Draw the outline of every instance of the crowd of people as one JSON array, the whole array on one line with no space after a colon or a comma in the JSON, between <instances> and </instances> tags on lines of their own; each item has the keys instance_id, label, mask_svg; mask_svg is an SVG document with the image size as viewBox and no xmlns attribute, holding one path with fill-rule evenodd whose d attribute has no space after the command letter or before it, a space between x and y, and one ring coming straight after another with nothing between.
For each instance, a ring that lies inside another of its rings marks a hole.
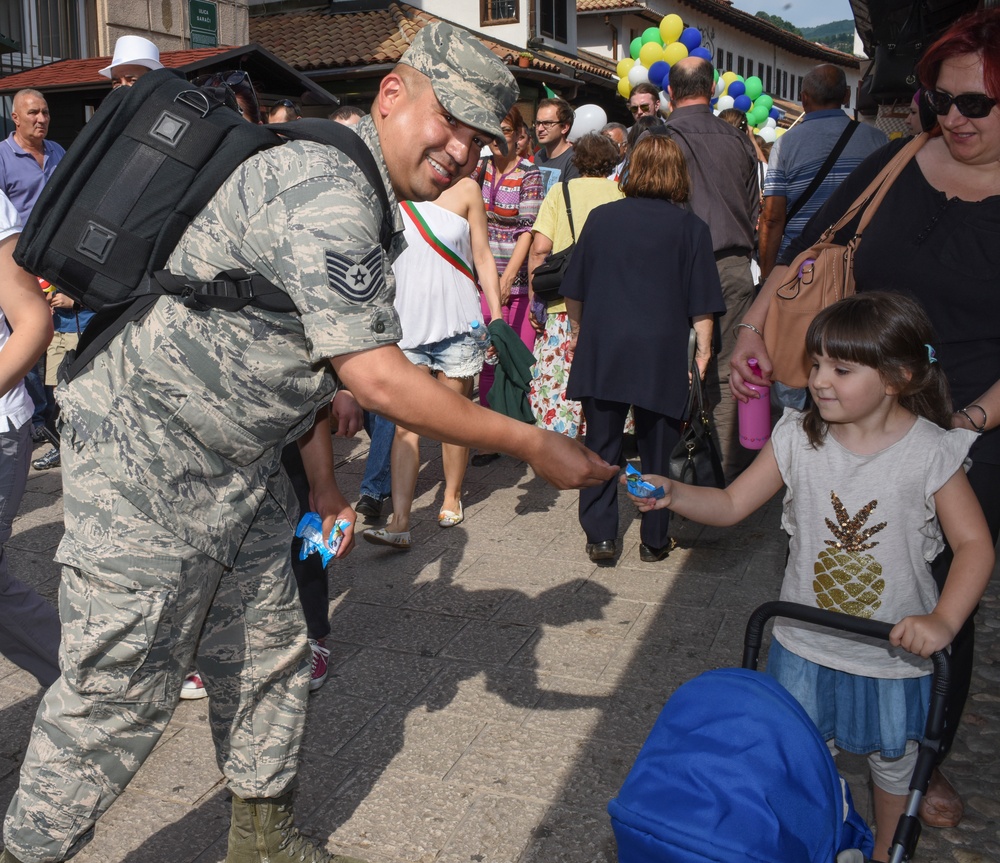
<instances>
[{"instance_id":1,"label":"crowd of people","mask_svg":"<svg viewBox=\"0 0 1000 863\"><path fill-rule=\"evenodd\" d=\"M673 64L666 93L640 83L627 101L635 122L575 138L573 107L560 97L521 106L511 72L474 37L444 22L423 26L366 111L345 106L329 117L352 128L377 161L380 177L367 176L345 151L294 138L239 165L181 237L169 270L205 282L233 270L261 273L290 296L297 312L200 313L167 294L119 333L80 375L56 388L56 370L88 324L90 312L13 264L12 247L64 151L48 138L48 107L38 91L21 91L13 101L14 131L0 150L0 651L47 686L4 829L3 863L57 863L75 854L156 744L180 698L207 697L218 762L233 795L228 861L348 860L314 846L293 824L292 792L309 693L327 680L330 626L326 568L293 543L288 513L316 511L326 534L348 523L338 558L354 549L356 517L367 519L366 543L410 550L420 437L441 441L444 488L437 524L447 530L465 522L462 489L468 464L480 469L507 453L559 488L579 488L583 552L598 565L613 565L619 552L618 475L633 433L644 479L665 489L662 498L638 498L642 561L655 564L671 553L670 511L707 524L733 525L785 487L783 518L791 549L781 597L893 622L893 652L844 649L793 626L776 629L771 672L803 705L832 746L869 755L875 791L876 859L885 859L928 706L928 655L951 644L954 670L940 764L950 748L971 682L974 611L991 574L1000 526L1000 363L989 289L1000 266L994 237L1000 189L1000 12L987 10L962 18L923 54L914 109L926 142L898 177L865 233L853 265L859 295L819 314L806 337L812 368L807 389L780 387L764 344L770 300L791 262L837 219L902 146L844 113L848 90L841 69L820 65L802 81L803 119L771 147L755 139L744 118L715 116L713 66L694 56ZM54 607L9 574L3 549L24 490L33 443L47 438L52 448L32 462L38 471L61 466L66 530L59 548L61 623ZM694 375L704 382L727 481L725 489L687 487L668 476ZM196 83L223 95L248 123L296 124L303 109L289 98L263 107L245 71L212 73ZM737 404L753 397L751 359L786 409L758 458L737 443ZM863 608L799 576L841 553L855 561L878 544ZM355 436L363 426L372 438L359 502L352 508L334 476L332 435ZM163 66L151 41L125 35L103 75L118 89ZM961 797L937 769L919 814L931 826L952 826L962 819ZM574 250L556 296L535 296L533 273L551 254ZM258 203L243 193L248 186L268 190Z\"/></svg>"}]
</instances>

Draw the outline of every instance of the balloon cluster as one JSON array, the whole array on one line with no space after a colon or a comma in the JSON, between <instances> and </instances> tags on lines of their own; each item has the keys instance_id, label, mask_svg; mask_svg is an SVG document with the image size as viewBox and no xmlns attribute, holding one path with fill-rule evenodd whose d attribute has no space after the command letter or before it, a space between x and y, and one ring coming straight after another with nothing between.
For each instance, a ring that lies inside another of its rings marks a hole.
<instances>
[{"instance_id":1,"label":"balloon cluster","mask_svg":"<svg viewBox=\"0 0 1000 863\"><path fill-rule=\"evenodd\" d=\"M624 58L617 64L618 93L627 100L637 84L648 82L660 89L661 106L667 107L666 89L668 85L670 69L676 62L689 56L699 57L711 63L713 59L710 51L702 45L701 33L696 27L685 27L680 15L670 14L662 19L658 27L649 27L630 43L630 57ZM775 126L782 113L773 106L773 98L763 93L762 81L756 76L744 78L731 71L720 74L715 70L716 86L712 103L716 113L727 108L737 108L747 115L748 122L765 140L773 141L779 132Z\"/></svg>"},{"instance_id":2,"label":"balloon cluster","mask_svg":"<svg viewBox=\"0 0 1000 863\"><path fill-rule=\"evenodd\" d=\"M777 135L777 121L781 115L780 110L774 107L773 97L763 93L763 85L760 78L756 76L742 77L731 71L720 74L716 71L716 83L713 102L716 113L733 107L746 114L748 124L766 141L773 142Z\"/></svg>"}]
</instances>

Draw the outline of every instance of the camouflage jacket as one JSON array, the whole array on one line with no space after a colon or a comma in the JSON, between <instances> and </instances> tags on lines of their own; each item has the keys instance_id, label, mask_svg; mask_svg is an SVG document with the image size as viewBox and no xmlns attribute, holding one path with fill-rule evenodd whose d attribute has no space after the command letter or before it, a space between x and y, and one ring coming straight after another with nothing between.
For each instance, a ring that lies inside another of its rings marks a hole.
<instances>
[{"instance_id":1,"label":"camouflage jacket","mask_svg":"<svg viewBox=\"0 0 1000 863\"><path fill-rule=\"evenodd\" d=\"M401 331L393 305L395 289L391 265L403 248L402 226L372 122L368 117L357 129L374 153L387 187L399 232L388 256L379 244L380 213L375 194L356 165L338 149L308 142L291 142L260 153L240 165L184 234L168 265L172 271L206 280L231 267L256 270L290 294L300 314L268 313L249 307L239 312L193 311L174 297L162 297L142 321L128 325L89 368L59 394L64 434L70 445L101 447L101 462L117 490L136 507L198 549L227 564L231 562L278 467L281 447L310 429L317 409L330 401L339 386L327 358L399 341ZM286 486L272 482L272 490L289 513L297 511ZM69 537L60 550L60 561L76 566ZM86 477L66 476L65 483L86 483Z\"/></svg>"}]
</instances>

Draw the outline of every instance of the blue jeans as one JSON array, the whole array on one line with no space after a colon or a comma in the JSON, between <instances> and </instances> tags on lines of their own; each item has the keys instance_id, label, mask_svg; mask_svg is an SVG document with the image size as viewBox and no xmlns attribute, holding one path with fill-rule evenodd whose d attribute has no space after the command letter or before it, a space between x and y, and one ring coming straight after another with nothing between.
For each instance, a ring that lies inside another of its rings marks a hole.
<instances>
[{"instance_id":1,"label":"blue jeans","mask_svg":"<svg viewBox=\"0 0 1000 863\"><path fill-rule=\"evenodd\" d=\"M60 635L60 622L56 608L33 589L10 574L8 568L7 554L4 547L11 534L13 521L19 508L24 491L31 456L30 421L19 428L0 433L0 653L35 676L45 688L59 677L58 654Z\"/></svg>"},{"instance_id":2,"label":"blue jeans","mask_svg":"<svg viewBox=\"0 0 1000 863\"><path fill-rule=\"evenodd\" d=\"M395 430L395 425L390 421L376 414L365 411L363 415L364 427L370 438L370 448L366 463L365 471L360 487L360 493L381 500L389 496L391 491L391 470L390 459Z\"/></svg>"}]
</instances>

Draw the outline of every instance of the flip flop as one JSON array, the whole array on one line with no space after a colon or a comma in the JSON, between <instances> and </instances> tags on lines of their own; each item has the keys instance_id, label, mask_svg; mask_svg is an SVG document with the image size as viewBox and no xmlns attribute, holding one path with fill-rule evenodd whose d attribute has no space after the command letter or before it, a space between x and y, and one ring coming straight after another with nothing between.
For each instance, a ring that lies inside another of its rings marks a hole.
<instances>
[{"instance_id":1,"label":"flip flop","mask_svg":"<svg viewBox=\"0 0 1000 863\"><path fill-rule=\"evenodd\" d=\"M372 544L386 546L399 550L409 551L411 547L411 536L409 531L394 533L389 531L384 528L371 528L363 531L362 536L366 541Z\"/></svg>"},{"instance_id":2,"label":"flip flop","mask_svg":"<svg viewBox=\"0 0 1000 863\"><path fill-rule=\"evenodd\" d=\"M443 509L439 512L438 519L439 527L444 528L454 527L464 521L464 509L460 500L457 513L452 511Z\"/></svg>"}]
</instances>

